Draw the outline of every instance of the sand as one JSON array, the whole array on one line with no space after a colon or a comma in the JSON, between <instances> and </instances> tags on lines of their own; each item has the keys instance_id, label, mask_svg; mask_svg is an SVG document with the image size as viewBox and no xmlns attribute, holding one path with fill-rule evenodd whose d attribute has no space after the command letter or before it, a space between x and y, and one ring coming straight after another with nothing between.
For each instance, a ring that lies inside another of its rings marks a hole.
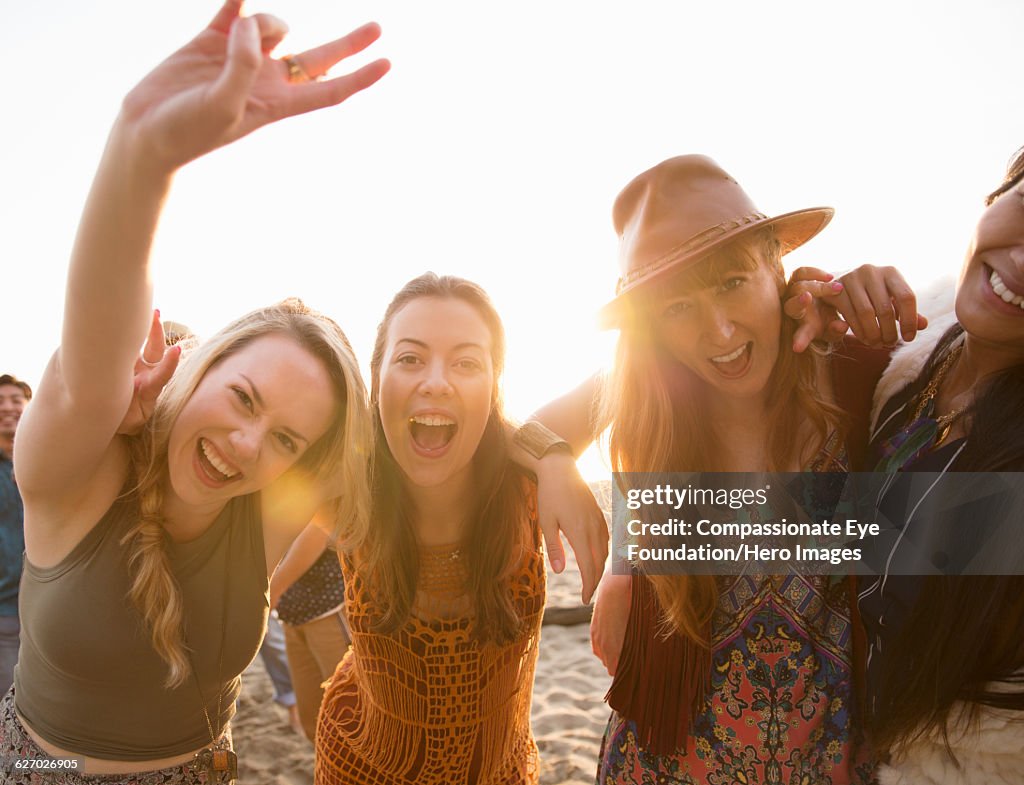
<instances>
[{"instance_id":1,"label":"sand","mask_svg":"<svg viewBox=\"0 0 1024 785\"><path fill-rule=\"evenodd\" d=\"M588 623L576 623L569 626L548 623L543 627L533 700L532 723L542 762L541 783L548 785L563 783L589 785L594 782L599 746L609 712L602 699L611 681L590 648ZM238 713L233 724L235 745L240 760L239 781L242 785L312 785L313 747L307 740L290 729L285 710L272 701L273 690L261 661L258 657L243 677L243 690ZM549 574L548 619L557 618L561 621L578 621L587 617L587 610L580 605L579 577L569 551L569 565L562 575Z\"/></svg>"}]
</instances>

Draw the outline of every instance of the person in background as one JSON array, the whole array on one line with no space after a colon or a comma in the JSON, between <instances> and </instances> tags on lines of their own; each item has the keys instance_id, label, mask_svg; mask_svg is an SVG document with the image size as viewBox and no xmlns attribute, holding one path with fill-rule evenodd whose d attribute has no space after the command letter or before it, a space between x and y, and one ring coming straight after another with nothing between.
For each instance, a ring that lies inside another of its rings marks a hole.
<instances>
[{"instance_id":1,"label":"person in background","mask_svg":"<svg viewBox=\"0 0 1024 785\"><path fill-rule=\"evenodd\" d=\"M279 620L272 611L268 619L267 630L260 648L259 654L272 684L274 693L274 702L287 710L290 728L297 733L301 733L303 729L300 725L296 693L293 683L289 658L286 650L285 633Z\"/></svg>"},{"instance_id":2,"label":"person in background","mask_svg":"<svg viewBox=\"0 0 1024 785\"><path fill-rule=\"evenodd\" d=\"M15 665L17 661L19 642L18 593L24 548L23 507L13 471L13 456L16 431L23 411L33 394L28 384L9 374L3 374L0 378L0 694L6 693L13 681Z\"/></svg>"},{"instance_id":3,"label":"person in background","mask_svg":"<svg viewBox=\"0 0 1024 785\"><path fill-rule=\"evenodd\" d=\"M271 606L284 629L284 638L301 730L311 742L315 740L316 724L324 692L322 685L331 676L351 642L344 614L344 582L340 561L329 534L314 524L299 535L273 575L270 586Z\"/></svg>"}]
</instances>

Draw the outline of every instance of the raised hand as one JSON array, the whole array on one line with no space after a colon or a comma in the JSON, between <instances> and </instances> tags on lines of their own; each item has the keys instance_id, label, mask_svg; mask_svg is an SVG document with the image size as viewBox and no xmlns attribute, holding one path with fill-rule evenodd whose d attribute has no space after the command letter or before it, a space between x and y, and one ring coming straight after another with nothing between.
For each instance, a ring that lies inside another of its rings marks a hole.
<instances>
[{"instance_id":1,"label":"raised hand","mask_svg":"<svg viewBox=\"0 0 1024 785\"><path fill-rule=\"evenodd\" d=\"M834 341L840 339L849 328L859 340L870 346L894 346L900 336L906 341L913 340L917 332L927 326L927 319L917 312L916 298L913 291L896 268L862 265L833 282L832 275L820 269L809 267L798 268L791 276L784 307L785 314L801 322L794 336L794 351L801 352L815 339Z\"/></svg>"},{"instance_id":2,"label":"raised hand","mask_svg":"<svg viewBox=\"0 0 1024 785\"><path fill-rule=\"evenodd\" d=\"M199 35L160 64L133 89L124 100L119 123L130 127L143 161L167 172L276 120L338 104L379 80L390 68L387 60L378 60L349 74L315 82L339 61L365 49L381 35L379 26L371 22L343 37L283 60L269 57L288 30L282 21L269 15L240 16L242 0L227 0L212 22Z\"/></svg>"},{"instance_id":3,"label":"raised hand","mask_svg":"<svg viewBox=\"0 0 1024 785\"><path fill-rule=\"evenodd\" d=\"M844 286L844 291L833 299L833 304L855 335L864 343L871 346L895 346L900 336L905 341L912 341L916 336L917 330L927 327L927 319L917 312L916 296L900 272L895 267L885 266L862 265L840 278Z\"/></svg>"},{"instance_id":4,"label":"raised hand","mask_svg":"<svg viewBox=\"0 0 1024 785\"><path fill-rule=\"evenodd\" d=\"M148 421L152 414L158 397L175 372L181 355L181 344L167 346L159 312L155 310L145 345L135 365L133 380L133 393L130 405L117 431L121 435L129 435L138 433Z\"/></svg>"},{"instance_id":5,"label":"raised hand","mask_svg":"<svg viewBox=\"0 0 1024 785\"><path fill-rule=\"evenodd\" d=\"M848 324L841 319L831 299L843 291L843 284L834 280L834 276L826 271L811 267L801 267L794 271L790 278L785 295L783 308L785 315L800 323L793 336L793 350L798 353L803 352L814 341L834 342L842 339L848 329Z\"/></svg>"}]
</instances>

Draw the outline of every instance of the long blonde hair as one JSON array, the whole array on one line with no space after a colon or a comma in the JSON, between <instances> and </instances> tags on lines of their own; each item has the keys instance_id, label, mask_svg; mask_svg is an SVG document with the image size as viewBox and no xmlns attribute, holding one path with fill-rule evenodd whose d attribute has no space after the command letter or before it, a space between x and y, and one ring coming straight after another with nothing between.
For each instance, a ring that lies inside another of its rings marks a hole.
<instances>
[{"instance_id":1,"label":"long blonde hair","mask_svg":"<svg viewBox=\"0 0 1024 785\"><path fill-rule=\"evenodd\" d=\"M667 354L655 337L651 308L641 300L635 304L619 338L614 369L602 388L600 421L612 423L608 440L613 471L645 473L722 470L702 404L705 387L688 368ZM769 466L750 469L779 470L795 451L805 446L798 443L801 422L808 418L814 427L815 438L822 444L840 427L840 411L817 391L816 379L823 357L811 351L800 355L789 350L796 323L783 316L780 332L780 351L768 383L768 418L777 425L771 431L768 444ZM689 291L722 285L726 275L738 271L753 271L764 263L775 276L781 300L785 285L780 244L770 229L738 240L713 253L669 283L670 288ZM662 622L668 631L676 631L700 645L707 645L707 629L718 597L713 576L647 575L655 589L663 614Z\"/></svg>"},{"instance_id":2,"label":"long blonde hair","mask_svg":"<svg viewBox=\"0 0 1024 785\"><path fill-rule=\"evenodd\" d=\"M128 564L133 576L129 596L150 631L153 647L169 668L166 687L177 687L188 678L190 670L183 640L183 608L180 589L172 573L164 546L163 490L168 474L168 442L174 424L206 373L220 361L262 336L285 333L317 358L328 371L337 400L334 420L326 434L308 449L296 465L316 479L336 477L345 491L337 503L337 520L348 526L363 527L369 511L369 492L366 471L371 442L371 435L366 393L350 343L336 323L294 298L244 315L183 357L179 368L158 399L154 412L142 433L130 440L130 469L135 479L133 491L139 498L139 520L121 541L129 550Z\"/></svg>"}]
</instances>

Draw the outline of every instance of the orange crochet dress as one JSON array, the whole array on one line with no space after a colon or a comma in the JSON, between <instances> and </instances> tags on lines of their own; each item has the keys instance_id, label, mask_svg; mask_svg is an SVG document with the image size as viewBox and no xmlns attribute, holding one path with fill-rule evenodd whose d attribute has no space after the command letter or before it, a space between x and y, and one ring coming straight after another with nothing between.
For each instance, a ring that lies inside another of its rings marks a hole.
<instances>
[{"instance_id":1,"label":"orange crochet dress","mask_svg":"<svg viewBox=\"0 0 1024 785\"><path fill-rule=\"evenodd\" d=\"M315 785L462 785L515 785L538 782L538 753L530 728L530 705L547 582L535 514L529 524L535 549L526 552L520 569L508 583L524 626L523 635L509 645L479 644L471 635L472 600L465 591L467 572L464 553L453 547L420 549L420 581L409 621L396 633L384 635L371 632L370 621L377 616L375 602L349 559L342 560L346 584L346 607L353 643L328 684L317 724Z\"/></svg>"}]
</instances>

